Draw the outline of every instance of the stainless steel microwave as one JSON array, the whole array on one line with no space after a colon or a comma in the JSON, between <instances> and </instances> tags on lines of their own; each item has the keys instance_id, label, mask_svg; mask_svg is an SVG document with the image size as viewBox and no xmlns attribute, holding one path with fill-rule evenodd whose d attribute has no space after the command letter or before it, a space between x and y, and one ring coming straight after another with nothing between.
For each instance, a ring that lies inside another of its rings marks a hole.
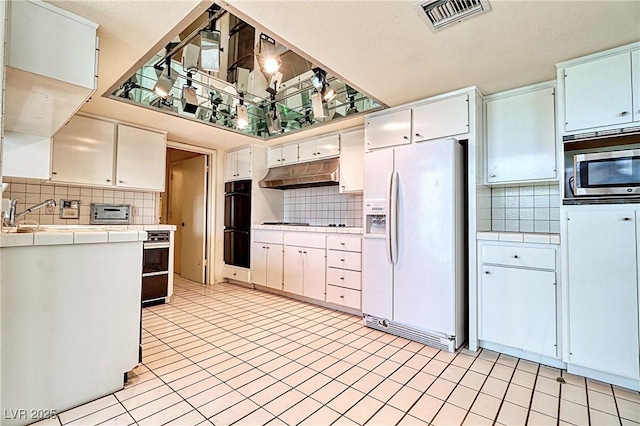
<instances>
[{"instance_id":1,"label":"stainless steel microwave","mask_svg":"<svg viewBox=\"0 0 640 426\"><path fill-rule=\"evenodd\" d=\"M603 196L640 195L640 149L623 149L584 153L576 153L573 157L573 181L569 183L575 197L588 196Z\"/></svg>"}]
</instances>

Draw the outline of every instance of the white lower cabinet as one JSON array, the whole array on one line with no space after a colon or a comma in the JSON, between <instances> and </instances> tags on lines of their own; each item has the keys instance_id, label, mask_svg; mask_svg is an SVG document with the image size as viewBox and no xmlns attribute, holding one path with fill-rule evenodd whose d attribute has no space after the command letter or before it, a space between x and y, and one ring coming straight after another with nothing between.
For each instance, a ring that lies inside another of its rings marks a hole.
<instances>
[{"instance_id":1,"label":"white lower cabinet","mask_svg":"<svg viewBox=\"0 0 640 426\"><path fill-rule=\"evenodd\" d=\"M276 231L261 231L257 230L253 232L253 240L251 248L251 283L280 290L283 290L283 233Z\"/></svg>"},{"instance_id":2,"label":"white lower cabinet","mask_svg":"<svg viewBox=\"0 0 640 426\"><path fill-rule=\"evenodd\" d=\"M223 277L229 279L236 281L246 282L246 283L250 282L250 270L245 268L238 267L225 264L223 268Z\"/></svg>"},{"instance_id":3,"label":"white lower cabinet","mask_svg":"<svg viewBox=\"0 0 640 426\"><path fill-rule=\"evenodd\" d=\"M301 233L285 233L284 238L284 268L283 287L284 291L323 301L325 300L326 234Z\"/></svg>"},{"instance_id":4,"label":"white lower cabinet","mask_svg":"<svg viewBox=\"0 0 640 426\"><path fill-rule=\"evenodd\" d=\"M638 267L640 263L637 253L640 232L638 212L625 210L572 210L567 212L568 309L569 313L568 363L603 372L634 379L640 378L640 363L638 293Z\"/></svg>"},{"instance_id":5,"label":"white lower cabinet","mask_svg":"<svg viewBox=\"0 0 640 426\"><path fill-rule=\"evenodd\" d=\"M519 349L552 357L556 357L556 273L549 271L530 270L507 267L485 265L482 269L481 287L481 321L480 338Z\"/></svg>"},{"instance_id":6,"label":"white lower cabinet","mask_svg":"<svg viewBox=\"0 0 640 426\"><path fill-rule=\"evenodd\" d=\"M478 334L481 341L505 346L531 354L557 358L558 354L557 347L558 336L557 327L557 280L556 261L557 251L555 246L538 244L481 242L479 249L481 257L481 265L479 269L479 302L478 311L479 319Z\"/></svg>"},{"instance_id":7,"label":"white lower cabinet","mask_svg":"<svg viewBox=\"0 0 640 426\"><path fill-rule=\"evenodd\" d=\"M360 236L338 235L327 236L327 302L333 303L355 309L361 309L361 300L362 240Z\"/></svg>"}]
</instances>

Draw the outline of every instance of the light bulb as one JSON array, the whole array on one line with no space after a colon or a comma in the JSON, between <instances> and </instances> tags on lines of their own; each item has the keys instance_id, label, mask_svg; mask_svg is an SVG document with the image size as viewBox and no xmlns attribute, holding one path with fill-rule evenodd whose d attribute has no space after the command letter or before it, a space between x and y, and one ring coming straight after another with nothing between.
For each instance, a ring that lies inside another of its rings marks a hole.
<instances>
[{"instance_id":1,"label":"light bulb","mask_svg":"<svg viewBox=\"0 0 640 426\"><path fill-rule=\"evenodd\" d=\"M236 112L237 116L236 125L238 129L246 129L248 126L249 122L248 111L246 105L238 105L236 108Z\"/></svg>"},{"instance_id":2,"label":"light bulb","mask_svg":"<svg viewBox=\"0 0 640 426\"><path fill-rule=\"evenodd\" d=\"M269 58L265 60L264 67L264 71L270 74L275 74L278 70L280 66L280 64L276 59L272 58Z\"/></svg>"}]
</instances>

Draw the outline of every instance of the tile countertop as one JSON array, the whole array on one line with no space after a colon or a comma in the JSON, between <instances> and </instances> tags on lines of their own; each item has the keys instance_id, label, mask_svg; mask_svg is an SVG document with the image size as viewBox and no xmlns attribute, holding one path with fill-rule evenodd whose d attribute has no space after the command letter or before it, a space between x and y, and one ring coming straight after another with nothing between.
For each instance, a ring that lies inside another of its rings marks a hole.
<instances>
[{"instance_id":1,"label":"tile countertop","mask_svg":"<svg viewBox=\"0 0 640 426\"><path fill-rule=\"evenodd\" d=\"M505 232L486 231L477 233L477 240L484 241L494 241L517 242L551 244L560 244L560 235L555 233L527 233Z\"/></svg>"},{"instance_id":2,"label":"tile countertop","mask_svg":"<svg viewBox=\"0 0 640 426\"><path fill-rule=\"evenodd\" d=\"M289 231L304 232L327 233L332 233L355 234L362 235L364 229L360 227L339 227L317 226L298 226L276 225L252 225L252 230L272 230Z\"/></svg>"}]
</instances>

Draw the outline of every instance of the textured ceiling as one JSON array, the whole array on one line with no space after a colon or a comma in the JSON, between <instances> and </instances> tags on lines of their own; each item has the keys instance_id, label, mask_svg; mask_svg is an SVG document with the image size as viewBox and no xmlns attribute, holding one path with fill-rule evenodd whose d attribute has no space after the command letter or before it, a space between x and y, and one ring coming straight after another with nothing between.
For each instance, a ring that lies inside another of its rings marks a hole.
<instances>
[{"instance_id":1,"label":"textured ceiling","mask_svg":"<svg viewBox=\"0 0 640 426\"><path fill-rule=\"evenodd\" d=\"M484 94L489 94L555 78L555 63L640 40L640 1L555 1L489 0L493 11L435 33L431 31L411 1L399 0L391 1L231 0L221 5L270 34L309 58L315 60L363 91L391 106L397 105L476 84ZM194 0L119 0L101 1L78 0L74 1L50 1L58 6L98 23L101 44L98 92L82 111L167 130L170 139L202 146L225 148L257 141L255 139L100 97L107 89L140 65L139 60L165 44L172 36L203 12L210 2ZM361 118L277 139L272 144L363 123Z\"/></svg>"}]
</instances>

